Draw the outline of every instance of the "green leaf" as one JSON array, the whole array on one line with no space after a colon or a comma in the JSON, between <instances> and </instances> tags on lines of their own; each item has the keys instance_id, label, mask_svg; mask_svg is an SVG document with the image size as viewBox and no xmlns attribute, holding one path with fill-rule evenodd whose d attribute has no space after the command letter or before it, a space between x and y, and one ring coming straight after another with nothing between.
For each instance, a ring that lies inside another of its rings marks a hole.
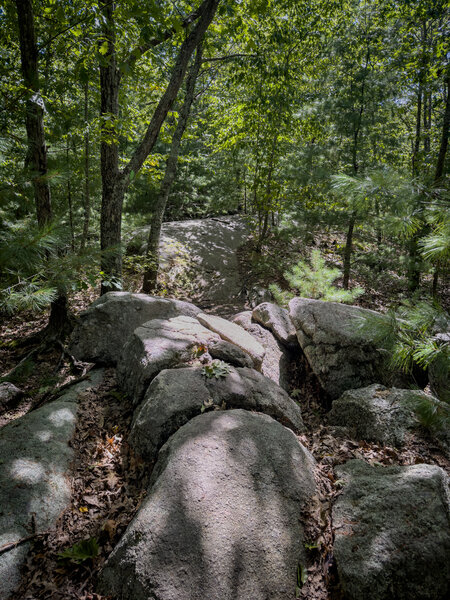
<instances>
[{"instance_id":1,"label":"green leaf","mask_svg":"<svg viewBox=\"0 0 450 600\"><path fill-rule=\"evenodd\" d=\"M102 55L106 55L107 51L108 53L109 44L108 46L108 41L104 41L99 47L99 53Z\"/></svg>"},{"instance_id":2,"label":"green leaf","mask_svg":"<svg viewBox=\"0 0 450 600\"><path fill-rule=\"evenodd\" d=\"M80 564L85 561L96 557L99 552L99 546L97 541L94 537L83 541L78 543L58 554L59 560L67 560L76 564Z\"/></svg>"}]
</instances>

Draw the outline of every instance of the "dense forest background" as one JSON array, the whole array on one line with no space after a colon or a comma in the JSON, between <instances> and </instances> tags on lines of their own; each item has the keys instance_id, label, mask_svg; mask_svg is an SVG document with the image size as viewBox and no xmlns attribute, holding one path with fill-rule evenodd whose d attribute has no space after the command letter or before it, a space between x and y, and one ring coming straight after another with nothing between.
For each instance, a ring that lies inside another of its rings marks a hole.
<instances>
[{"instance_id":1,"label":"dense forest background","mask_svg":"<svg viewBox=\"0 0 450 600\"><path fill-rule=\"evenodd\" d=\"M314 272L330 265L340 270L339 288L363 287L360 303L381 308L415 295L446 301L450 231L448 192L448 133L450 116L449 15L446 1L335 1L205 0L200 4L181 1L74 2L17 0L0 6L1 152L0 240L1 310L5 313L52 305L53 326L59 331L67 319L67 300L73 293L101 283L102 292L128 286L121 276L131 271L148 292L165 286L157 283L159 231L162 221L238 213L248 215L253 236L248 258L259 282L278 284L278 295L295 286L296 280L283 275L301 259L309 260L311 248L316 248ZM153 224L145 251L129 242L137 226Z\"/></svg>"}]
</instances>

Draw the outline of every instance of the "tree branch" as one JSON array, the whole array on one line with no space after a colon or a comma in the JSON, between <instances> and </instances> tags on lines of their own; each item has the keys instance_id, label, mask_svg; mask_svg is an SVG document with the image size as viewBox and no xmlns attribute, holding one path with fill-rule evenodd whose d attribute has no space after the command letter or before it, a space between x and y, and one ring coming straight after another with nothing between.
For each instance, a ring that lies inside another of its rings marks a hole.
<instances>
[{"instance_id":1,"label":"tree branch","mask_svg":"<svg viewBox=\"0 0 450 600\"><path fill-rule=\"evenodd\" d=\"M121 63L124 64L131 68L138 59L150 49L157 46L171 38L176 33L176 29L173 27L165 31L161 36L152 39L145 43L137 45ZM203 4L196 10L191 13L182 21L181 26L184 30L201 16Z\"/></svg>"},{"instance_id":2,"label":"tree branch","mask_svg":"<svg viewBox=\"0 0 450 600\"><path fill-rule=\"evenodd\" d=\"M153 148L159 134L160 129L177 95L185 75L191 55L202 39L214 16L220 0L204 0L199 9L201 15L199 21L186 38L181 47L167 87L156 108L152 118L145 134L126 167L122 170L121 174L124 178L124 182L125 189L128 185L131 172L136 174L140 169Z\"/></svg>"}]
</instances>

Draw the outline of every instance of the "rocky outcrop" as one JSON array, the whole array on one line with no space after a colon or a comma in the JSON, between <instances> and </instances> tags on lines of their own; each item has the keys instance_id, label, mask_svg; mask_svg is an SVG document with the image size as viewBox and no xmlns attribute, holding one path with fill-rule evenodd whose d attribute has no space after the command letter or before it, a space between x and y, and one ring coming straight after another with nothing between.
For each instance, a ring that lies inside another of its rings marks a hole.
<instances>
[{"instance_id":1,"label":"rocky outcrop","mask_svg":"<svg viewBox=\"0 0 450 600\"><path fill-rule=\"evenodd\" d=\"M275 304L265 302L255 307L252 312L252 318L253 320L272 332L279 342L286 346L294 349L298 347L299 343L297 337L295 328L291 320L287 310Z\"/></svg>"},{"instance_id":2,"label":"rocky outcrop","mask_svg":"<svg viewBox=\"0 0 450 600\"><path fill-rule=\"evenodd\" d=\"M195 318L182 316L165 320L157 319L150 321L135 329L125 346L117 366L118 379L122 387L135 404L141 401L148 386L154 377L162 370L180 365L193 359L197 346L207 346L210 342L220 340L219 335L202 326Z\"/></svg>"},{"instance_id":3,"label":"rocky outcrop","mask_svg":"<svg viewBox=\"0 0 450 600\"><path fill-rule=\"evenodd\" d=\"M238 347L245 352L251 357L256 368L260 371L265 352L260 343L243 328L236 324L217 316L200 313L196 317L201 324L220 335L222 339L231 343Z\"/></svg>"},{"instance_id":4,"label":"rocky outcrop","mask_svg":"<svg viewBox=\"0 0 450 600\"><path fill-rule=\"evenodd\" d=\"M285 390L290 391L291 376L294 368L294 363L298 363L298 353L287 348L276 339L272 332L252 320L252 311L245 311L233 316L232 321L242 327L253 337L257 340L264 349L265 353L261 368L261 372Z\"/></svg>"},{"instance_id":5,"label":"rocky outcrop","mask_svg":"<svg viewBox=\"0 0 450 600\"><path fill-rule=\"evenodd\" d=\"M9 382L0 383L0 411L6 410L11 407L15 405L20 399L23 395L23 391L18 388L13 384Z\"/></svg>"},{"instance_id":6,"label":"rocky outcrop","mask_svg":"<svg viewBox=\"0 0 450 600\"><path fill-rule=\"evenodd\" d=\"M89 387L100 384L103 376L102 371L91 372L88 379L70 388L56 400L21 417L0 429L0 548L28 536L34 532L42 532L54 525L63 510L68 506L71 496L71 489L68 474L69 465L73 455L69 442L74 432L79 396ZM0 555L0 598L7 599L20 581L20 570L30 547L30 543L23 543Z\"/></svg>"},{"instance_id":7,"label":"rocky outcrop","mask_svg":"<svg viewBox=\"0 0 450 600\"><path fill-rule=\"evenodd\" d=\"M424 392L413 390L405 390L393 388L389 389L379 384L374 384L365 388L347 391L338 399L334 401L329 416L329 423L333 425L347 427L356 439L376 442L381 444L398 445L403 444L407 431L417 427L418 422L414 415L414 409L418 401L429 398Z\"/></svg>"},{"instance_id":8,"label":"rocky outcrop","mask_svg":"<svg viewBox=\"0 0 450 600\"><path fill-rule=\"evenodd\" d=\"M444 471L437 466L420 464L406 467L376 467L359 460L352 460L337 469L338 477L343 480L344 488L333 509L333 521L335 532L334 552L341 584L346 600L396 600L443 600L450 595L450 581L448 575L448 561L450 554L450 510L448 492L448 479Z\"/></svg>"},{"instance_id":9,"label":"rocky outcrop","mask_svg":"<svg viewBox=\"0 0 450 600\"><path fill-rule=\"evenodd\" d=\"M253 369L244 368L232 369L226 377L218 379L204 377L201 367L163 370L153 381L149 387L142 403L136 412L130 437L130 441L137 453L149 460L153 460L158 450L177 430L191 419L206 410L242 408L248 410L261 412L271 416L296 432L303 430L303 423L299 406L277 385Z\"/></svg>"},{"instance_id":10,"label":"rocky outcrop","mask_svg":"<svg viewBox=\"0 0 450 600\"><path fill-rule=\"evenodd\" d=\"M114 365L118 362L125 344L135 329L139 326L153 319L167 319L183 315L193 317L200 312L198 308L188 302L125 292L109 292L93 302L87 310L80 315L79 320L72 334L70 342L70 348L73 355L80 360Z\"/></svg>"},{"instance_id":11,"label":"rocky outcrop","mask_svg":"<svg viewBox=\"0 0 450 600\"><path fill-rule=\"evenodd\" d=\"M331 302L301 298L294 298L289 304L290 317L296 329L298 340L311 368L325 391L332 399L337 399L345 390L365 387L373 383L389 384L387 371L383 367L383 354L379 351L371 333L360 327L362 320L368 316L372 321L379 320L381 324L386 317L378 313L357 307Z\"/></svg>"},{"instance_id":12,"label":"rocky outcrop","mask_svg":"<svg viewBox=\"0 0 450 600\"><path fill-rule=\"evenodd\" d=\"M269 417L240 410L207 413L196 417L178 431L161 450L152 477L150 489L137 515L106 563L100 578L102 593L134 600L179 600L184 597L193 600L284 600L295 597L298 564L306 564L300 515L315 493L314 460L307 450L300 445L293 433Z\"/></svg>"}]
</instances>

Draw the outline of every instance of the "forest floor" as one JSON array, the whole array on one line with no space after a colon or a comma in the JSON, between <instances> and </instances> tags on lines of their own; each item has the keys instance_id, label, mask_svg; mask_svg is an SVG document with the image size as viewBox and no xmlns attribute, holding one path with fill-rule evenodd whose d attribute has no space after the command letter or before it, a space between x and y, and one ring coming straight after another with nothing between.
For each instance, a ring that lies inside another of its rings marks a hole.
<instances>
[{"instance_id":1,"label":"forest floor","mask_svg":"<svg viewBox=\"0 0 450 600\"><path fill-rule=\"evenodd\" d=\"M116 385L114 370L108 370L99 392L84 394L80 405L78 426L72 444L75 454L72 470L73 496L71 505L63 514L56 528L46 535L37 537L26 568L27 574L15 598L19 600L45 599L60 600L102 600L95 592L96 577L106 558L132 518L144 496L150 472L134 457L127 444L127 438L131 423L132 409ZM306 400L301 406L306 432L298 438L312 453L318 462L317 477L320 501L303 517L308 551L307 579L299 597L311 600L339 599L339 589L333 557L333 541L331 509L334 500L340 492L340 485L334 474L334 467L352 458L361 458L370 463L386 465L437 464L450 473L450 461L446 459L439 447L426 433L411 436L401 449L332 436L325 424L327 403L307 376L303 382L293 382L293 387L301 387ZM298 253L291 243L272 239L271 250L257 256L251 242L242 247L238 253L240 271L244 287L256 285L266 287L269 282L283 283L282 272L300 257L308 256L310 248L319 247L331 263L338 260L334 249L339 242L332 236L321 236L308 249ZM37 356L25 366L16 383L25 393L15 409L0 415L0 427L26 413L52 397L52 391L76 378L68 361L56 350ZM3 375L13 368L30 349L23 345L27 338L43 328L48 314L22 314L7 319L0 327L0 360ZM384 311L390 303L399 299L394 290L405 289L394 273L388 277L384 274L386 284L369 287L361 274L351 282L367 289L357 304ZM186 262L183 277L166 277L161 285L165 295L188 299L192 284L192 265ZM59 554L80 541L94 538L99 544L98 555L79 564L61 558ZM91 289L73 297L71 307L75 315L87 307L96 296L96 290ZM139 271L128 266L126 284L129 291L138 291Z\"/></svg>"}]
</instances>

